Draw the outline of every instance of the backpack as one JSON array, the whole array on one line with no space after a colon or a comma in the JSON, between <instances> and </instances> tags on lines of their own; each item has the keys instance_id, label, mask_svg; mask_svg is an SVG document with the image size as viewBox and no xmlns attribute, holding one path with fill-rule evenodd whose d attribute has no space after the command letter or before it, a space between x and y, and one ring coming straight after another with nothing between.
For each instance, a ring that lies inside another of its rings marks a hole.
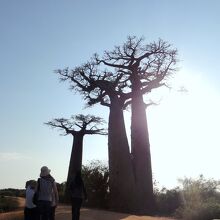
<instances>
[{"instance_id":1,"label":"backpack","mask_svg":"<svg viewBox=\"0 0 220 220\"><path fill-rule=\"evenodd\" d=\"M40 183L39 178L37 182L38 182L38 187L36 192L34 193L32 201L34 205L37 205L39 196L40 187Z\"/></svg>"}]
</instances>

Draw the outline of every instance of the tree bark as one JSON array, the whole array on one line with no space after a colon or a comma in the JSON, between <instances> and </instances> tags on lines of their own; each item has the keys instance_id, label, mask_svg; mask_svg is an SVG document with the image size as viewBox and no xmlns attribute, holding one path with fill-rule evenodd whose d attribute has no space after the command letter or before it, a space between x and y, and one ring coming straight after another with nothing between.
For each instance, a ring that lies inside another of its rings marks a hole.
<instances>
[{"instance_id":1,"label":"tree bark","mask_svg":"<svg viewBox=\"0 0 220 220\"><path fill-rule=\"evenodd\" d=\"M147 124L147 119L146 115L145 104L143 100L143 96L139 88L140 82L135 80L132 85L132 102L131 109L132 113L131 118L131 152L133 156L133 164L135 176L136 190L137 202L139 209L139 213L142 214L142 213L151 214L155 209L155 202L153 192L152 170L151 163L151 158L149 136Z\"/></svg>"},{"instance_id":2,"label":"tree bark","mask_svg":"<svg viewBox=\"0 0 220 220\"><path fill-rule=\"evenodd\" d=\"M73 142L71 155L70 160L68 173L67 180L67 187L69 183L73 178L74 178L77 171L81 171L82 163L83 144L83 139L84 135L79 133L78 133L73 136Z\"/></svg>"},{"instance_id":3,"label":"tree bark","mask_svg":"<svg viewBox=\"0 0 220 220\"><path fill-rule=\"evenodd\" d=\"M134 212L135 210L134 183L134 179L131 160L130 156L129 146L126 133L123 114L123 110L121 106L117 99L111 99L111 104L109 118L109 125L108 129L109 133L108 138L109 162L109 172L110 172L109 176L110 180L109 179L110 191L110 205L114 210L124 212Z\"/></svg>"}]
</instances>

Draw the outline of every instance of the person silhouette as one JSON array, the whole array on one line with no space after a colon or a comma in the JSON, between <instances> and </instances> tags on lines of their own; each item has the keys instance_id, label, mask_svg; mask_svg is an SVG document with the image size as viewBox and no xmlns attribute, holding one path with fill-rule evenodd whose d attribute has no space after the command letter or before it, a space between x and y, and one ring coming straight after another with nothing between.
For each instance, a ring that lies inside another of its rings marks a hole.
<instances>
[{"instance_id":1,"label":"person silhouette","mask_svg":"<svg viewBox=\"0 0 220 220\"><path fill-rule=\"evenodd\" d=\"M75 178L70 181L70 192L71 196L72 212L72 220L79 220L80 216L80 210L83 200L83 199L87 200L87 193L85 188L84 183L81 176L81 172L79 171L78 171L75 176Z\"/></svg>"}]
</instances>

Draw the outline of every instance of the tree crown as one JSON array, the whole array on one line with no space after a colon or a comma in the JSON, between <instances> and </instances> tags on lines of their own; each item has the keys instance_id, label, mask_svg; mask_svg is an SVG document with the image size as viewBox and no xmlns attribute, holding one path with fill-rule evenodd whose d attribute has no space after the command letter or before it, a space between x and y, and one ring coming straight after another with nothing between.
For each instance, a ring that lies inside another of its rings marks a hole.
<instances>
[{"instance_id":1,"label":"tree crown","mask_svg":"<svg viewBox=\"0 0 220 220\"><path fill-rule=\"evenodd\" d=\"M60 69L55 72L59 74L61 81L69 81L71 85L71 88L83 95L84 99L87 101L87 105L90 106L100 102L103 105L110 106L113 99L117 97L124 106L128 105L131 101L132 91L138 88L142 94L150 93L154 89L163 86L168 86L168 80L171 75L176 72L175 66L177 62L177 50L172 48L172 46L166 42L160 39L156 42L145 44L144 42L144 38L138 38L134 36L129 36L126 42L121 46L116 46L112 51L105 51L103 56L101 58L96 54L86 63L71 70L68 68L61 70Z\"/></svg>"},{"instance_id":2,"label":"tree crown","mask_svg":"<svg viewBox=\"0 0 220 220\"><path fill-rule=\"evenodd\" d=\"M81 135L90 134L95 134L106 135L107 133L105 128L99 128L99 126L104 124L105 122L102 118L91 115L85 115L80 114L76 115L72 115L70 119L62 118L56 118L44 124L48 125L53 128L57 128L65 132L61 134L64 135L72 134L73 136L77 134L83 134Z\"/></svg>"}]
</instances>

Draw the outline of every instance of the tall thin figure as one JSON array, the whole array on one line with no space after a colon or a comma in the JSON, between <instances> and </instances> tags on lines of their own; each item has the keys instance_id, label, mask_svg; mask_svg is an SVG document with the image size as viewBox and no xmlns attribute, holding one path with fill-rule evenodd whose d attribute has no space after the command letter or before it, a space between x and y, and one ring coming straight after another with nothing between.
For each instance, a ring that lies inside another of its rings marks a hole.
<instances>
[{"instance_id":1,"label":"tall thin figure","mask_svg":"<svg viewBox=\"0 0 220 220\"><path fill-rule=\"evenodd\" d=\"M83 200L83 199L87 200L87 195L83 180L82 181L81 173L82 172L78 171L75 176L75 177L70 183L71 202L72 204L72 220L79 220L80 216L80 210Z\"/></svg>"}]
</instances>

